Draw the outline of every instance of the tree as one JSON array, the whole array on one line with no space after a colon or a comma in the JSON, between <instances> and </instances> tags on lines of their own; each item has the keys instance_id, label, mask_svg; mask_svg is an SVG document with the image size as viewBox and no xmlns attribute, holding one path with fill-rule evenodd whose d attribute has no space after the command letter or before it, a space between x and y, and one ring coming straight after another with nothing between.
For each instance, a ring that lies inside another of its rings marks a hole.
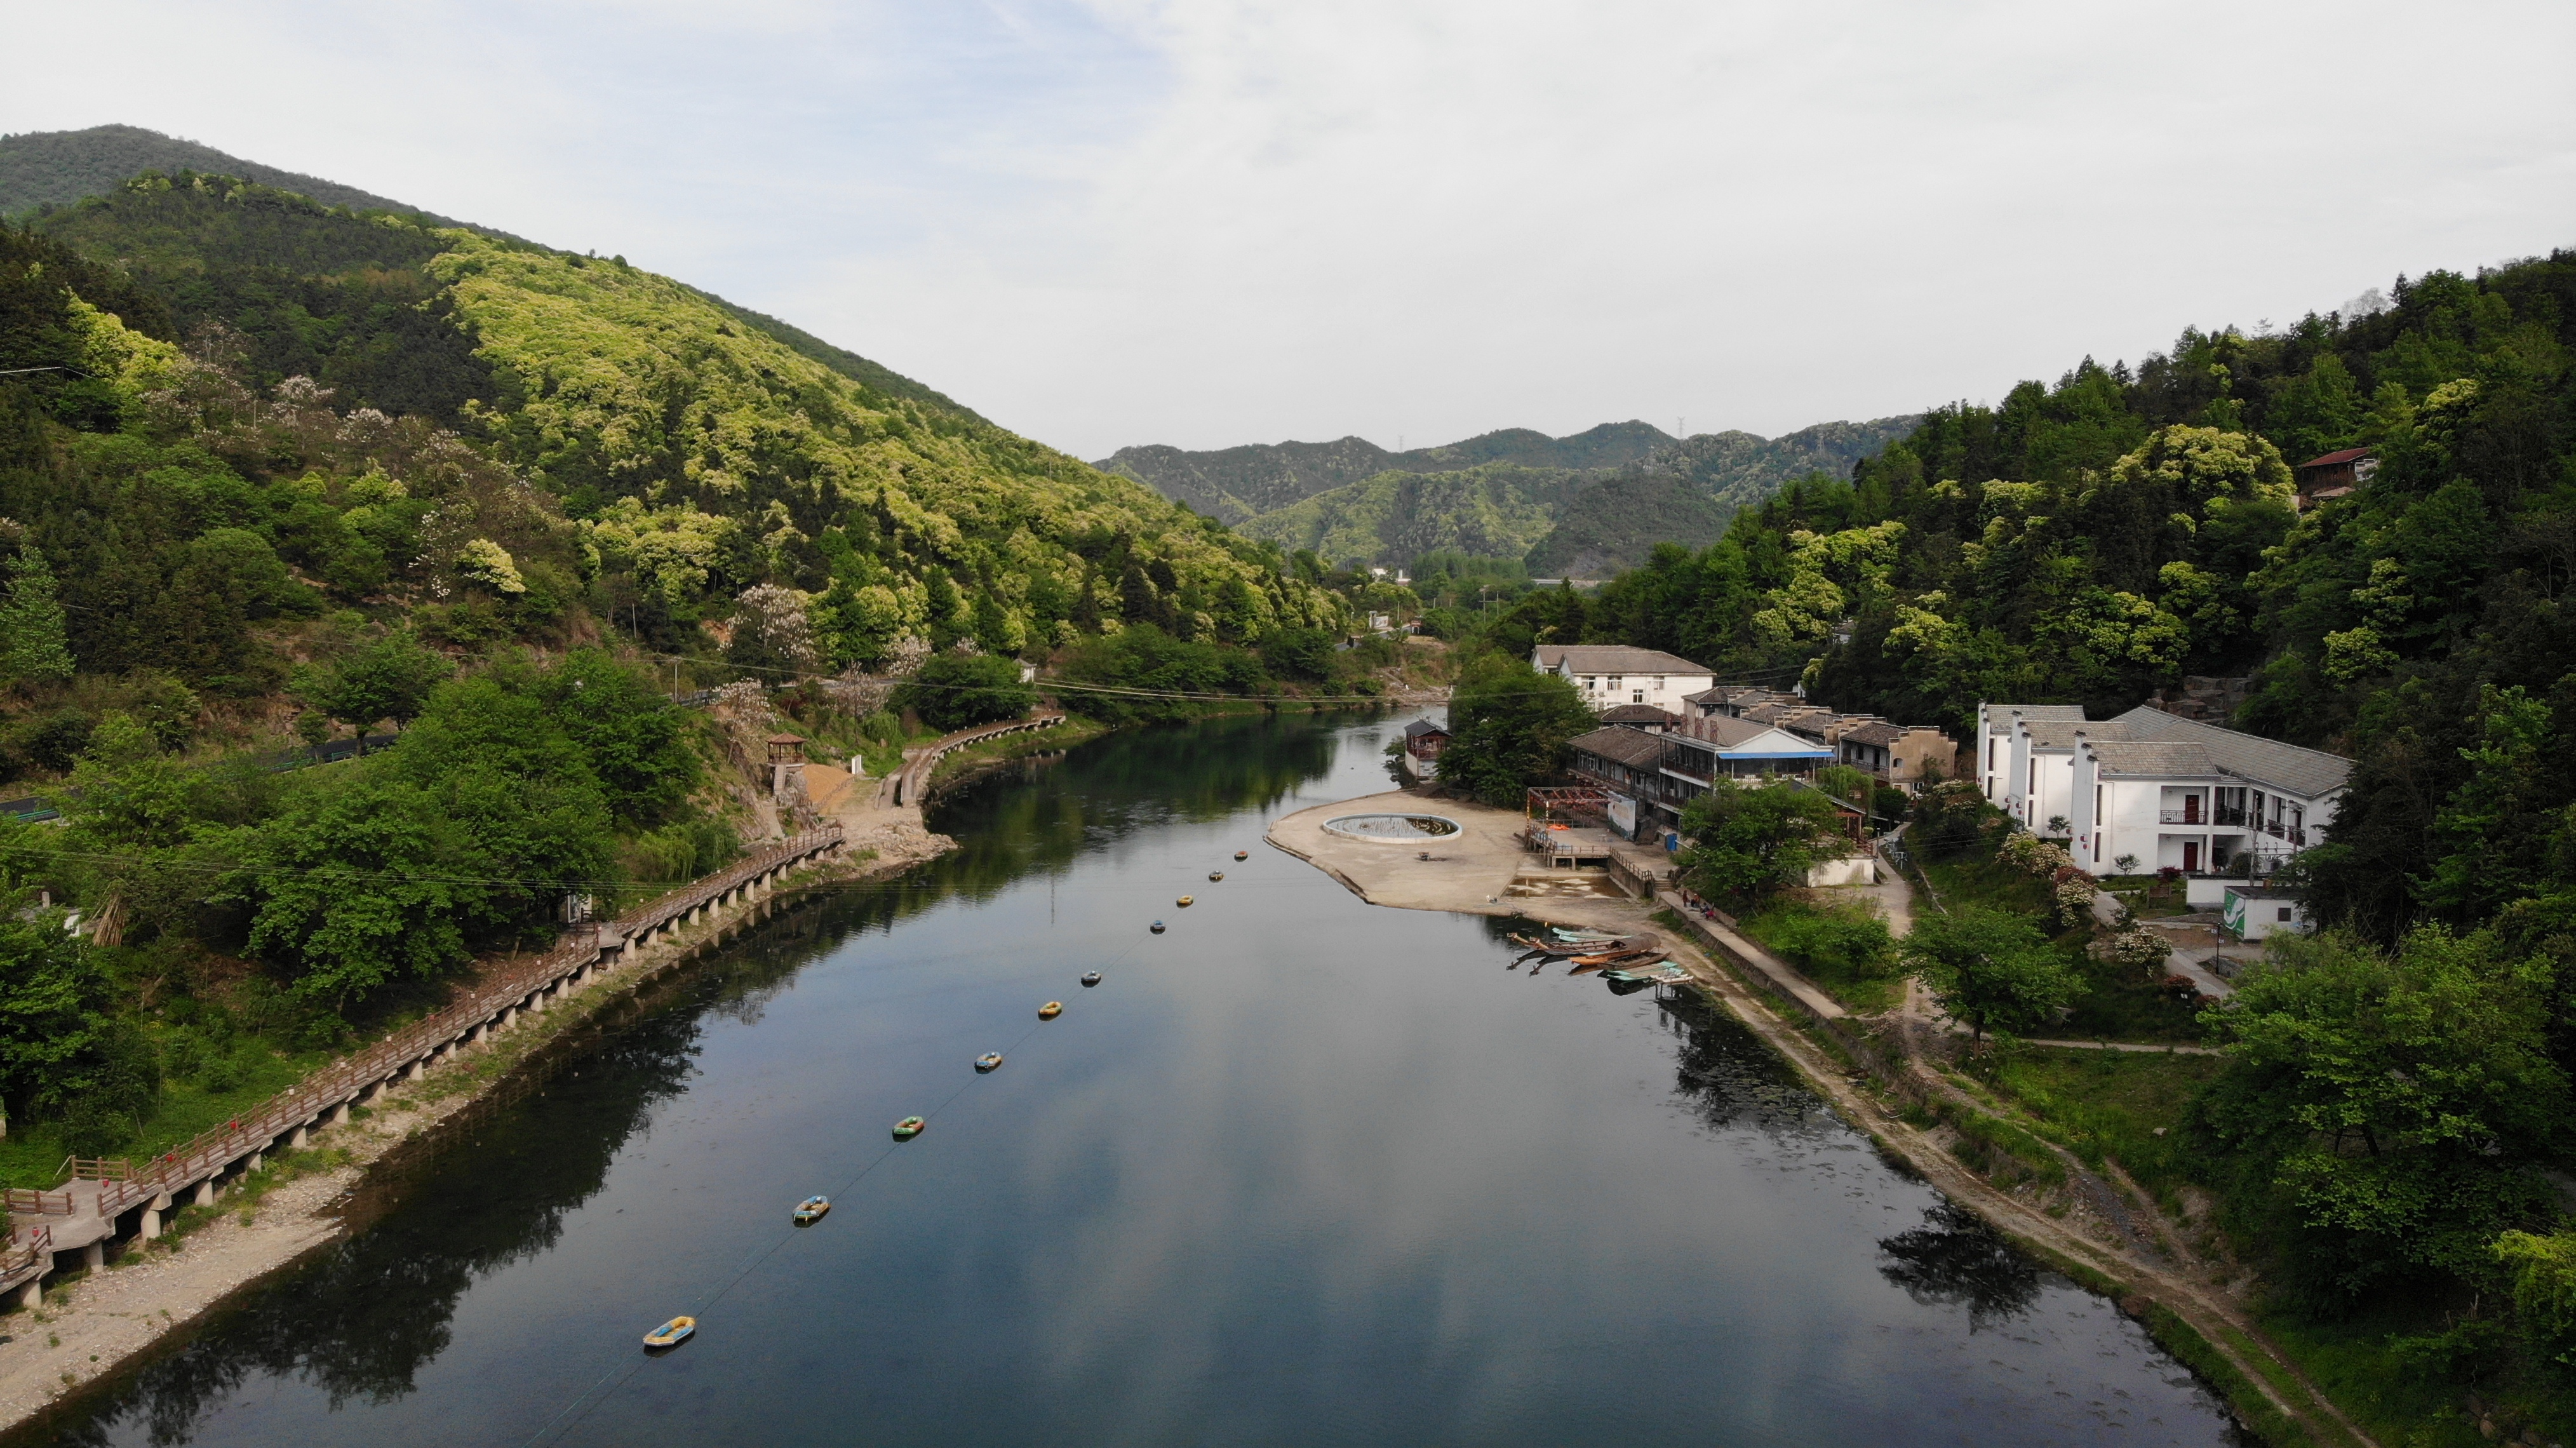
<instances>
[{"instance_id":1,"label":"tree","mask_svg":"<svg viewBox=\"0 0 2576 1448\"><path fill-rule=\"evenodd\" d=\"M1470 665L1454 690L1450 707L1450 738L1438 760L1439 779L1499 808L1520 805L1527 787L1555 778L1564 769L1568 741L1599 726L1599 721L1569 679L1539 673L1521 657L1490 654Z\"/></svg>"},{"instance_id":2,"label":"tree","mask_svg":"<svg viewBox=\"0 0 2576 1448\"><path fill-rule=\"evenodd\" d=\"M0 683L36 683L68 681L75 671L64 610L58 598L55 578L45 557L29 543L22 543L15 558L6 565L8 580L5 594L0 594Z\"/></svg>"},{"instance_id":3,"label":"tree","mask_svg":"<svg viewBox=\"0 0 2576 1448\"><path fill-rule=\"evenodd\" d=\"M701 777L700 765L685 739L683 716L639 670L620 663L601 649L576 650L542 681L540 692L550 715L581 749L611 811L623 822L652 825L677 811Z\"/></svg>"},{"instance_id":4,"label":"tree","mask_svg":"<svg viewBox=\"0 0 2576 1448\"><path fill-rule=\"evenodd\" d=\"M1983 907L1963 906L1952 912L1920 916L1900 948L1905 971L1922 981L1947 1014L1968 1025L1979 1042L1990 1030L2023 1033L2054 1018L2055 1012L2073 1002L2086 988L2079 972L2029 918Z\"/></svg>"},{"instance_id":5,"label":"tree","mask_svg":"<svg viewBox=\"0 0 2576 1448\"><path fill-rule=\"evenodd\" d=\"M20 920L16 912L29 902L24 894L0 899L0 1091L15 1115L63 1109L75 1114L136 1113L147 1107L159 1083L151 1052L130 1026L109 1015L110 984L87 945L60 930L51 919Z\"/></svg>"},{"instance_id":6,"label":"tree","mask_svg":"<svg viewBox=\"0 0 2576 1448\"><path fill-rule=\"evenodd\" d=\"M1693 842L1676 861L1693 888L1712 897L1745 903L1787 888L1804 885L1813 866L1838 854L1843 840L1840 813L1828 797L1783 779L1752 788L1722 783L1689 803L1682 812L1682 834Z\"/></svg>"},{"instance_id":7,"label":"tree","mask_svg":"<svg viewBox=\"0 0 2576 1448\"><path fill-rule=\"evenodd\" d=\"M469 954L461 917L480 898L459 833L423 791L402 781L371 774L350 787L311 790L247 838L238 870L225 879L223 898L251 906L250 949L286 975L294 993L345 1010L350 1002L396 978L426 978L465 960Z\"/></svg>"},{"instance_id":8,"label":"tree","mask_svg":"<svg viewBox=\"0 0 2576 1448\"><path fill-rule=\"evenodd\" d=\"M2559 1134L2569 1103L2568 1079L2547 1051L2552 970L2544 958L2515 959L2488 934L2463 935L2425 925L2388 950L2341 933L2274 939L2271 964L2245 977L2233 998L2204 1016L2234 1059L2198 1108L2207 1133L2247 1162L2259 1191L2274 1198L2274 1219L2296 1279L2316 1295L2347 1302L2385 1278L2486 1271L2490 1245L2503 1230L2548 1222L2553 1194L2533 1169Z\"/></svg>"},{"instance_id":9,"label":"tree","mask_svg":"<svg viewBox=\"0 0 2576 1448\"><path fill-rule=\"evenodd\" d=\"M352 726L362 740L376 723L389 718L402 725L419 716L436 684L452 672L447 659L406 632L390 634L339 661L327 671L308 671L298 686L308 701L331 717Z\"/></svg>"},{"instance_id":10,"label":"tree","mask_svg":"<svg viewBox=\"0 0 2576 1448\"><path fill-rule=\"evenodd\" d=\"M899 691L899 706L913 709L922 719L945 731L1022 717L1035 703L1035 690L1021 681L1021 666L1011 658L987 655L967 656L944 654L925 662L918 674Z\"/></svg>"}]
</instances>

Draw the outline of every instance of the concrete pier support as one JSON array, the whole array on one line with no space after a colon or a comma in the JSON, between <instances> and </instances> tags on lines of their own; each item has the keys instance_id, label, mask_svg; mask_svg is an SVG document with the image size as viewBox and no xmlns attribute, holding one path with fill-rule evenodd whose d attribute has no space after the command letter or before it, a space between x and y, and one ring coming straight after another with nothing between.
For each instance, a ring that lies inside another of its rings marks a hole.
<instances>
[{"instance_id":1,"label":"concrete pier support","mask_svg":"<svg viewBox=\"0 0 2576 1448\"><path fill-rule=\"evenodd\" d=\"M82 1264L85 1269L93 1272L104 1269L105 1264L104 1241L96 1241L86 1245L82 1250Z\"/></svg>"},{"instance_id":2,"label":"concrete pier support","mask_svg":"<svg viewBox=\"0 0 2576 1448\"><path fill-rule=\"evenodd\" d=\"M140 1213L138 1232L138 1238L145 1241L156 1240L161 1233L161 1213L157 1210L147 1207Z\"/></svg>"},{"instance_id":3,"label":"concrete pier support","mask_svg":"<svg viewBox=\"0 0 2576 1448\"><path fill-rule=\"evenodd\" d=\"M32 1311L42 1305L41 1277L29 1281L16 1290L15 1295L17 1307L21 1310Z\"/></svg>"},{"instance_id":4,"label":"concrete pier support","mask_svg":"<svg viewBox=\"0 0 2576 1448\"><path fill-rule=\"evenodd\" d=\"M403 1073L403 1080L407 1082L416 1082L422 1079L426 1070L426 1061L419 1059L413 1059Z\"/></svg>"},{"instance_id":5,"label":"concrete pier support","mask_svg":"<svg viewBox=\"0 0 2576 1448\"><path fill-rule=\"evenodd\" d=\"M300 1150L306 1148L309 1138L307 1125L298 1124L289 1135L286 1146L287 1150Z\"/></svg>"},{"instance_id":6,"label":"concrete pier support","mask_svg":"<svg viewBox=\"0 0 2576 1448\"><path fill-rule=\"evenodd\" d=\"M495 1030L506 1030L514 1024L519 1013L519 1007L514 1004L503 1011Z\"/></svg>"},{"instance_id":7,"label":"concrete pier support","mask_svg":"<svg viewBox=\"0 0 2576 1448\"><path fill-rule=\"evenodd\" d=\"M244 1175L254 1174L264 1170L264 1152L253 1152L244 1162L242 1170Z\"/></svg>"},{"instance_id":8,"label":"concrete pier support","mask_svg":"<svg viewBox=\"0 0 2576 1448\"><path fill-rule=\"evenodd\" d=\"M350 1120L351 1106L349 1102L344 1101L332 1107L325 1124L335 1126L347 1124Z\"/></svg>"},{"instance_id":9,"label":"concrete pier support","mask_svg":"<svg viewBox=\"0 0 2576 1448\"><path fill-rule=\"evenodd\" d=\"M194 1190L192 1205L203 1207L211 1207L215 1205L217 1197L217 1189L212 1177L198 1183Z\"/></svg>"}]
</instances>

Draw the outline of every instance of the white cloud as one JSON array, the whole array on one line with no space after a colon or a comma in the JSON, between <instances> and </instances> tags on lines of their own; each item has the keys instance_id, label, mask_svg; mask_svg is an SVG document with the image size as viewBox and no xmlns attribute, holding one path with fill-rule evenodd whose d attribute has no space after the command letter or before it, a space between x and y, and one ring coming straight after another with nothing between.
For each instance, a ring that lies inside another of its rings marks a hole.
<instances>
[{"instance_id":1,"label":"white cloud","mask_svg":"<svg viewBox=\"0 0 2576 1448\"><path fill-rule=\"evenodd\" d=\"M131 120L563 244L618 252L802 324L1086 457L1145 440L1198 446L1355 432L1422 443L1512 424L1565 431L1628 416L1775 432L1827 417L1881 415L2163 345L2183 326L2287 318L2427 266L2468 267L2576 240L2576 96L2557 71L2576 43L2576 13L2558 5L2089 5L1347 3L1343 0L714 7L645 3L503 7L455 1L399 12L110 4L30 20L42 54L97 49L136 73L107 87L91 65L1 61L0 124L13 131Z\"/></svg>"}]
</instances>

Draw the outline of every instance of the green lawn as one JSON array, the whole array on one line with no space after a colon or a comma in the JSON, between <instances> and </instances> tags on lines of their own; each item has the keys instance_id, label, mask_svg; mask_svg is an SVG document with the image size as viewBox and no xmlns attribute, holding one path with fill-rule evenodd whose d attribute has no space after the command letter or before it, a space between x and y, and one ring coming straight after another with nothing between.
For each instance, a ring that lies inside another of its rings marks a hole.
<instances>
[{"instance_id":1,"label":"green lawn","mask_svg":"<svg viewBox=\"0 0 2576 1448\"><path fill-rule=\"evenodd\" d=\"M2184 1181L2184 1158L2180 1133L2192 1096L2224 1069L2225 1058L2193 1055L2024 1047L2000 1068L1999 1084L2090 1164L2108 1154L2150 1190L2165 1195Z\"/></svg>"},{"instance_id":2,"label":"green lawn","mask_svg":"<svg viewBox=\"0 0 2576 1448\"><path fill-rule=\"evenodd\" d=\"M1776 898L1740 921L1743 932L1807 977L1855 1014L1878 1014L1893 1008L1901 999L1903 984L1882 920L1854 905L1822 906L1792 897Z\"/></svg>"}]
</instances>

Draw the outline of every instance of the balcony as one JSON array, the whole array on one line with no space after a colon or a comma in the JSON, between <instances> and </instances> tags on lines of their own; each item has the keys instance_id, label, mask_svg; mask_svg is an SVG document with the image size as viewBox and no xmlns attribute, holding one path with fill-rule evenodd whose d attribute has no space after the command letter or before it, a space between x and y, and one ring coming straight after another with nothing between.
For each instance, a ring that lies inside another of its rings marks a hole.
<instances>
[{"instance_id":1,"label":"balcony","mask_svg":"<svg viewBox=\"0 0 2576 1448\"><path fill-rule=\"evenodd\" d=\"M2160 812L2159 819L2161 824L2175 824L2199 826L2215 823L2197 810L2167 810Z\"/></svg>"}]
</instances>

